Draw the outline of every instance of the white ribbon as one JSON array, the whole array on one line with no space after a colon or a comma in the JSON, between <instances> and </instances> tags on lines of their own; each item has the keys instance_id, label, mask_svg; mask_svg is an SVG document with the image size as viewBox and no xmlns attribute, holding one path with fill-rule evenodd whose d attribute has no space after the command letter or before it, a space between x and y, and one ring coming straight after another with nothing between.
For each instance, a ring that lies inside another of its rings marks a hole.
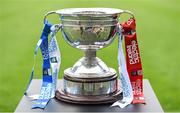
<instances>
[{"instance_id":1,"label":"white ribbon","mask_svg":"<svg viewBox=\"0 0 180 113\"><path fill-rule=\"evenodd\" d=\"M123 91L123 99L121 100L119 100L112 104L114 105L111 106L120 106L118 107L123 108L130 104L131 104L131 103L133 100L133 92L129 77L129 75L127 71L126 62L124 56L123 48L122 44L123 38L121 30L121 26L120 25L117 27L118 33L117 31L118 39L118 66L120 78L121 87Z\"/></svg>"}]
</instances>

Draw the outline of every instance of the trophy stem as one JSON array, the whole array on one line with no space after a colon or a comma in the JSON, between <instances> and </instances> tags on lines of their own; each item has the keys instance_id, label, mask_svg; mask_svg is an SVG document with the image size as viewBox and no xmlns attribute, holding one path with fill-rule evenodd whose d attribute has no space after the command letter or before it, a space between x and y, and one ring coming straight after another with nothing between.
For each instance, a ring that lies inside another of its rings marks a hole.
<instances>
[{"instance_id":1,"label":"trophy stem","mask_svg":"<svg viewBox=\"0 0 180 113\"><path fill-rule=\"evenodd\" d=\"M96 57L96 50L86 50L85 53L85 57L88 58Z\"/></svg>"},{"instance_id":2,"label":"trophy stem","mask_svg":"<svg viewBox=\"0 0 180 113\"><path fill-rule=\"evenodd\" d=\"M86 50L85 53L85 57L87 65L91 65L95 63L96 63L96 50Z\"/></svg>"}]
</instances>

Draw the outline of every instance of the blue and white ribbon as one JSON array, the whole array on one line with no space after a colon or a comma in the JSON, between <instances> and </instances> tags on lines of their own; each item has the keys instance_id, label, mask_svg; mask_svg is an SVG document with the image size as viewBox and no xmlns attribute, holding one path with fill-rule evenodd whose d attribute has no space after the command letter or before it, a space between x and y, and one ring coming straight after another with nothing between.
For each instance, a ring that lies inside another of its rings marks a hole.
<instances>
[{"instance_id":1,"label":"blue and white ribbon","mask_svg":"<svg viewBox=\"0 0 180 113\"><path fill-rule=\"evenodd\" d=\"M118 66L120 78L121 88L123 91L123 99L121 100L116 101L118 102L113 103L112 107L113 106L120 106L118 107L123 108L130 104L131 104L131 103L133 99L133 92L129 77L127 70L126 63L124 55L122 43L123 39L123 36L121 31L121 27L120 24L117 28L118 42Z\"/></svg>"},{"instance_id":2,"label":"blue and white ribbon","mask_svg":"<svg viewBox=\"0 0 180 113\"><path fill-rule=\"evenodd\" d=\"M51 97L53 98L55 96L55 92L57 83L59 70L60 68L61 60L61 56L58 44L56 38L56 33L58 32L61 27L61 25L53 25L51 28L51 38L49 46L49 52L50 60L52 71L53 86L53 90L54 90Z\"/></svg>"},{"instance_id":3,"label":"blue and white ribbon","mask_svg":"<svg viewBox=\"0 0 180 113\"><path fill-rule=\"evenodd\" d=\"M25 95L28 95L27 92L34 75L34 71L35 65L36 57L38 50L39 46L40 47L43 58L43 79L41 88L40 95L36 95L28 96L33 98L33 100L35 100L33 105L32 108L45 108L50 99L54 97L55 93L58 76L60 65L60 53L57 41L55 36L57 32L61 27L61 25L53 25L53 26L47 22L46 22L40 39L37 44L34 54L34 63L31 74L29 83L25 93ZM48 44L48 35L51 34L50 44L49 42Z\"/></svg>"}]
</instances>

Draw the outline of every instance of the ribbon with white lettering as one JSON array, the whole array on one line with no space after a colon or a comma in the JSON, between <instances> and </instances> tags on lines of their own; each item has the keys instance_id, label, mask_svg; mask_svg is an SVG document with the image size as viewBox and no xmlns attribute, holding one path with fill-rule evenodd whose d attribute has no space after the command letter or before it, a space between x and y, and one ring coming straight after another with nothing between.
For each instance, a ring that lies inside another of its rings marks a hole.
<instances>
[{"instance_id":1,"label":"ribbon with white lettering","mask_svg":"<svg viewBox=\"0 0 180 113\"><path fill-rule=\"evenodd\" d=\"M45 23L45 24L41 37L42 42L41 43L40 47L43 59L43 71L42 69L43 76L43 80L41 88L40 94L37 100L36 99L32 107L33 108L44 108L46 106L50 99L52 94L51 95L52 91L52 86L53 88L52 81L52 76L50 64L50 60L48 48L48 36L50 32L50 29L52 25L48 24L50 23Z\"/></svg>"},{"instance_id":2,"label":"ribbon with white lettering","mask_svg":"<svg viewBox=\"0 0 180 113\"><path fill-rule=\"evenodd\" d=\"M141 63L140 54L137 41L136 32L136 27L135 20L134 18L130 18L127 22L122 23L118 28L118 34L119 40L118 45L118 60L120 76L121 81L121 85L123 92L123 99L116 102L111 106L118 106L121 108L123 108L128 105L132 103L132 104L139 103L145 103L143 91L143 78L142 67ZM125 62L122 46L123 35L124 36L125 42L126 61Z\"/></svg>"},{"instance_id":3,"label":"ribbon with white lettering","mask_svg":"<svg viewBox=\"0 0 180 113\"><path fill-rule=\"evenodd\" d=\"M133 90L133 96L134 96L132 104L138 103L145 103L145 101L143 91L143 75L141 61L140 57L140 53L137 40L136 31L136 25L135 20L136 19L132 18L128 20L128 21L121 24L123 30L122 34L123 33L125 41L125 45L126 59L127 70L129 74L130 79Z\"/></svg>"},{"instance_id":4,"label":"ribbon with white lettering","mask_svg":"<svg viewBox=\"0 0 180 113\"><path fill-rule=\"evenodd\" d=\"M29 83L25 93L26 96L27 94L27 92L34 75L34 73L35 61L39 46L41 48L41 52L43 57L43 79L41 88L40 95L36 95L28 96L33 98L33 100L35 100L33 105L32 108L45 108L51 97L52 98L53 98L55 93L58 76L60 65L60 53L59 49L55 35L57 32L61 27L61 25L51 25L47 22L46 22L40 39L37 44L34 55L34 63L31 74ZM48 35L51 34L51 39L49 44L48 43ZM49 46L48 48L48 44Z\"/></svg>"}]
</instances>

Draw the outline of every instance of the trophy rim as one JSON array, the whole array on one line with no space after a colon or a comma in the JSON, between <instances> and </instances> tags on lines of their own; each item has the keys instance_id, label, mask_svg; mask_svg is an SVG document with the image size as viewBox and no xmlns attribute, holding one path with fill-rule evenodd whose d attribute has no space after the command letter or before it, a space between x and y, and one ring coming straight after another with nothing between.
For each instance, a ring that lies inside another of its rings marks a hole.
<instances>
[{"instance_id":1,"label":"trophy rim","mask_svg":"<svg viewBox=\"0 0 180 113\"><path fill-rule=\"evenodd\" d=\"M110 15L108 16L119 14L125 11L122 11L124 10L113 8L106 8L100 7L97 7L93 8L69 8L58 10L55 12L61 15L65 15L78 16L105 16ZM95 13L92 13L93 12Z\"/></svg>"},{"instance_id":2,"label":"trophy rim","mask_svg":"<svg viewBox=\"0 0 180 113\"><path fill-rule=\"evenodd\" d=\"M109 71L105 73L73 73L71 69L73 68L71 67L69 68L68 68L64 70L64 74L68 76L69 79L69 77L72 78L76 78L77 81L79 79L77 78L82 79L91 79L102 78L106 78L111 77L115 75L116 75L116 70L112 68L109 68ZM94 76L97 75L99 76Z\"/></svg>"}]
</instances>

